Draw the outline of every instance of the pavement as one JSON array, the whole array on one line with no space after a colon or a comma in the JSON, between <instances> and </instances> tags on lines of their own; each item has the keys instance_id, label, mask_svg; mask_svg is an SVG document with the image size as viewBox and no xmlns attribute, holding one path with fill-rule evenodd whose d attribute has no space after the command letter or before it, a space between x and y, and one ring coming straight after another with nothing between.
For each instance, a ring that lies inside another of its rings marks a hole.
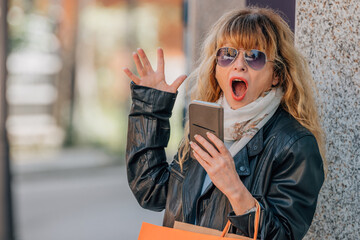
<instances>
[{"instance_id":1,"label":"pavement","mask_svg":"<svg viewBox=\"0 0 360 240\"><path fill-rule=\"evenodd\" d=\"M124 156L116 156L108 154L103 150L98 148L82 147L77 148L66 148L55 151L27 154L27 157L17 157L11 162L12 174L21 176L26 175L49 174L57 172L75 171L79 171L108 166L125 164Z\"/></svg>"},{"instance_id":2,"label":"pavement","mask_svg":"<svg viewBox=\"0 0 360 240\"><path fill-rule=\"evenodd\" d=\"M66 149L48 159L40 157L33 161L27 160L15 162L12 166L13 178L13 194L16 240L23 240L86 240L111 240L122 239L127 240L136 239L143 221L158 225L162 224L163 213L149 211L141 208L129 188L126 175L126 168L124 162L115 157L110 155L99 149L82 148L78 149Z\"/></svg>"}]
</instances>

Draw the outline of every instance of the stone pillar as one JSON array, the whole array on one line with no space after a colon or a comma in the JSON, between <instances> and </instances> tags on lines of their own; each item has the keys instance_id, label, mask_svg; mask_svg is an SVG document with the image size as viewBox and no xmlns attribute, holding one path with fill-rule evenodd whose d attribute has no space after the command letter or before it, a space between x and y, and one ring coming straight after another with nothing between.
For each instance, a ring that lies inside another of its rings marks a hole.
<instances>
[{"instance_id":1,"label":"stone pillar","mask_svg":"<svg viewBox=\"0 0 360 240\"><path fill-rule=\"evenodd\" d=\"M319 110L322 118L322 122L326 137L326 144L328 167L328 175L320 194L315 219L305 239L360 239L360 205L359 201L360 161L360 5L358 0L298 0L296 8L296 44L307 58L319 92L318 101L320 105Z\"/></svg>"}]
</instances>

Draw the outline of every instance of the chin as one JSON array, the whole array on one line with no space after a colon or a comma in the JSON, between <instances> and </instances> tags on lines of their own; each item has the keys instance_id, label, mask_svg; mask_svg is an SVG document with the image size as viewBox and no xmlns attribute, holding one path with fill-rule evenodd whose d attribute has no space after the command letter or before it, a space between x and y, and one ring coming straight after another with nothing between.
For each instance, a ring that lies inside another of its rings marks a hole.
<instances>
[{"instance_id":1,"label":"chin","mask_svg":"<svg viewBox=\"0 0 360 240\"><path fill-rule=\"evenodd\" d=\"M232 98L231 101L232 102L229 102L230 107L234 110L238 109L248 104L243 100L238 101Z\"/></svg>"}]
</instances>

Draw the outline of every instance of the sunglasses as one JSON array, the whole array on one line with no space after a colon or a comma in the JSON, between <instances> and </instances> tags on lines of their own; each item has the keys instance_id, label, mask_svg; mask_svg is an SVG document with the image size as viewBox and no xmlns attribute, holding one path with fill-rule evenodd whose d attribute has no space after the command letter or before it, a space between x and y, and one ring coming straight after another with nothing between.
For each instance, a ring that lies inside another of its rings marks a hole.
<instances>
[{"instance_id":1,"label":"sunglasses","mask_svg":"<svg viewBox=\"0 0 360 240\"><path fill-rule=\"evenodd\" d=\"M247 65L251 68L258 71L262 69L268 61L265 53L261 51L254 49L250 50L247 50L243 51L242 50L244 59ZM236 59L239 54L239 52L237 49L229 47L222 47L217 50L216 57L216 61L218 65L222 67L226 67L232 64Z\"/></svg>"}]
</instances>

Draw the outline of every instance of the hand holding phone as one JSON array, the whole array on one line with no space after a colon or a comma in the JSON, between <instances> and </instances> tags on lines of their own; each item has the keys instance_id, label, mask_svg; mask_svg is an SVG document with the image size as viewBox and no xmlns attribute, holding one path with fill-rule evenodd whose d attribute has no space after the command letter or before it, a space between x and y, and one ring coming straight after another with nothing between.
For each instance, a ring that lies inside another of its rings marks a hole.
<instances>
[{"instance_id":1,"label":"hand holding phone","mask_svg":"<svg viewBox=\"0 0 360 240\"><path fill-rule=\"evenodd\" d=\"M195 100L190 103L189 108L189 119L190 137L190 141L197 142L194 137L196 134L200 135L205 138L208 142L212 144L212 142L207 138L206 132L210 132L217 136L220 140L224 141L224 134L223 125L224 119L223 108L220 104L202 101ZM194 157L191 151L191 157L194 158ZM200 146L201 148L201 144L197 144Z\"/></svg>"}]
</instances>

